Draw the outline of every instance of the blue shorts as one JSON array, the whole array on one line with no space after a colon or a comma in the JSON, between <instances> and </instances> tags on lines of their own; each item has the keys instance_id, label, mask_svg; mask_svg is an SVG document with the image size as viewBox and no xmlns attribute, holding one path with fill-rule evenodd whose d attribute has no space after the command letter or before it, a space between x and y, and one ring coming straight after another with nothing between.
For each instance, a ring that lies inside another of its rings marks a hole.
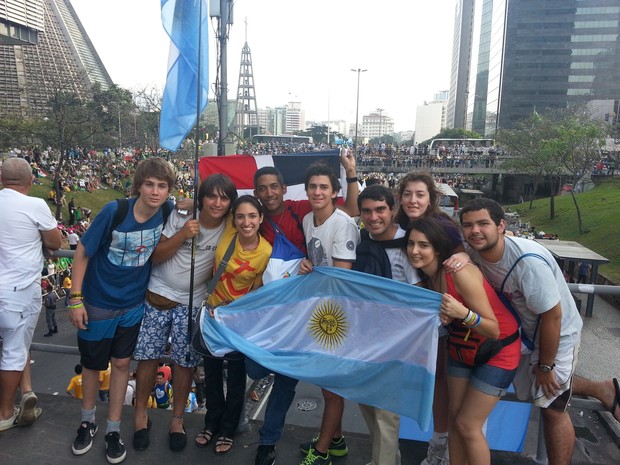
<instances>
[{"instance_id":1,"label":"blue shorts","mask_svg":"<svg viewBox=\"0 0 620 465\"><path fill-rule=\"evenodd\" d=\"M513 381L517 370L507 370L486 364L475 367L471 367L453 359L448 356L448 362L447 375L452 377L468 379L472 387L484 393L494 397L501 397L506 394L508 388Z\"/></svg>"},{"instance_id":2,"label":"blue shorts","mask_svg":"<svg viewBox=\"0 0 620 465\"><path fill-rule=\"evenodd\" d=\"M170 340L171 348L169 356L176 364L185 367L196 367L202 357L193 350L190 343L189 348L190 360L186 361L186 352L188 345L188 306L180 304L170 309L164 310L159 309L145 302L145 310L134 354L134 360L158 360L166 355L166 345ZM195 319L198 309L194 308L191 318Z\"/></svg>"},{"instance_id":3,"label":"blue shorts","mask_svg":"<svg viewBox=\"0 0 620 465\"><path fill-rule=\"evenodd\" d=\"M132 308L117 310L103 309L83 302L88 315L88 324L86 330L78 330L78 346L81 356L81 363L84 368L100 371L107 369L110 358L122 359L131 357L134 351L144 309L142 304Z\"/></svg>"}]
</instances>

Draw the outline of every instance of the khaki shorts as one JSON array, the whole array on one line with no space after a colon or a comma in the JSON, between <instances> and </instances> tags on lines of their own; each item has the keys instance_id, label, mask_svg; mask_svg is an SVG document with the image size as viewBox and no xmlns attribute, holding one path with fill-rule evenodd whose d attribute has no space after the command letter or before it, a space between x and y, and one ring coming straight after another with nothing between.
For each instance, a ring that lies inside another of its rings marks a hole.
<instances>
[{"instance_id":1,"label":"khaki shorts","mask_svg":"<svg viewBox=\"0 0 620 465\"><path fill-rule=\"evenodd\" d=\"M539 354L537 349L530 355L522 355L514 381L514 385L516 393L518 399L525 401L530 400L537 406L543 408L552 408L556 410L564 411L570 401L572 394L572 379L577 365L579 348L579 342L574 347L562 352L558 352L554 361L555 365L554 371L560 387L557 397L549 398L545 396L541 388L537 388L535 384L536 379L534 373L534 369L538 362Z\"/></svg>"}]
</instances>

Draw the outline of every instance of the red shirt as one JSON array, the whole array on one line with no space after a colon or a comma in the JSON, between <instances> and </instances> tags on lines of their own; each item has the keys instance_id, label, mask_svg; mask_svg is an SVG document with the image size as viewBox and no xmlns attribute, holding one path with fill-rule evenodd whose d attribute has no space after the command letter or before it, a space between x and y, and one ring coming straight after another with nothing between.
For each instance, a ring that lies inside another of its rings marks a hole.
<instances>
[{"instance_id":1,"label":"red shirt","mask_svg":"<svg viewBox=\"0 0 620 465\"><path fill-rule=\"evenodd\" d=\"M516 319L500 300L492 286L483 277L483 283L486 294L492 309L498 322L500 332L499 339L503 339L517 332L518 326ZM508 370L512 370L518 367L521 354L521 340L520 337L504 348L496 355L487 362L488 365ZM464 305L467 306L460 295L455 288L452 274L446 273L447 292ZM448 331L450 331L450 326L448 326Z\"/></svg>"},{"instance_id":2,"label":"red shirt","mask_svg":"<svg viewBox=\"0 0 620 465\"><path fill-rule=\"evenodd\" d=\"M304 216L312 210L309 200L284 200L284 211L279 215L270 216L266 214L265 219L262 224L262 235L269 243L273 245L275 234L271 221L276 224L289 240L294 244L305 254L306 252L306 247L302 223Z\"/></svg>"}]
</instances>

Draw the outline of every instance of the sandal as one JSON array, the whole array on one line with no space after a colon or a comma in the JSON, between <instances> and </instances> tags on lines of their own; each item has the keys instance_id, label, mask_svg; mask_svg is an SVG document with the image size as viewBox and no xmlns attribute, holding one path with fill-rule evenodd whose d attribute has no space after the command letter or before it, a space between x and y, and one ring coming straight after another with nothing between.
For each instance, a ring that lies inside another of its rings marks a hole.
<instances>
[{"instance_id":1,"label":"sandal","mask_svg":"<svg viewBox=\"0 0 620 465\"><path fill-rule=\"evenodd\" d=\"M195 443L197 447L201 447L202 448L207 446L211 441L213 437L213 432L206 428L206 427L202 429L202 430L197 436L195 440Z\"/></svg>"},{"instance_id":2,"label":"sandal","mask_svg":"<svg viewBox=\"0 0 620 465\"><path fill-rule=\"evenodd\" d=\"M215 446L215 454L218 455L222 455L227 453L232 449L233 443L233 439L228 437L220 436L217 440ZM217 449L220 448L220 450Z\"/></svg>"},{"instance_id":3,"label":"sandal","mask_svg":"<svg viewBox=\"0 0 620 465\"><path fill-rule=\"evenodd\" d=\"M615 414L617 408L620 407L620 386L617 378L613 378L613 382L615 391L615 397L610 410L609 410L612 416L618 421L620 421L620 417L616 417Z\"/></svg>"}]
</instances>

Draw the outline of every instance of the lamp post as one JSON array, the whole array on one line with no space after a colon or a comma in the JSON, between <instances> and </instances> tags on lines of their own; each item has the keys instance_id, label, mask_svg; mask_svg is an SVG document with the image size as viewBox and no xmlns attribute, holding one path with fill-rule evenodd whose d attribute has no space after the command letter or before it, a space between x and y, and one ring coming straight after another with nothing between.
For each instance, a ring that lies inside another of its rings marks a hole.
<instances>
[{"instance_id":1,"label":"lamp post","mask_svg":"<svg viewBox=\"0 0 620 465\"><path fill-rule=\"evenodd\" d=\"M383 132L382 123L382 112L385 110L382 108L377 108L377 112L379 113L379 144L381 144L382 130Z\"/></svg>"},{"instance_id":2,"label":"lamp post","mask_svg":"<svg viewBox=\"0 0 620 465\"><path fill-rule=\"evenodd\" d=\"M356 119L355 128L354 151L356 157L357 155L358 130L359 105L359 98L360 80L360 76L362 72L366 72L366 69L356 68L358 69L352 69L350 70L357 73L357 88L356 111Z\"/></svg>"}]
</instances>

